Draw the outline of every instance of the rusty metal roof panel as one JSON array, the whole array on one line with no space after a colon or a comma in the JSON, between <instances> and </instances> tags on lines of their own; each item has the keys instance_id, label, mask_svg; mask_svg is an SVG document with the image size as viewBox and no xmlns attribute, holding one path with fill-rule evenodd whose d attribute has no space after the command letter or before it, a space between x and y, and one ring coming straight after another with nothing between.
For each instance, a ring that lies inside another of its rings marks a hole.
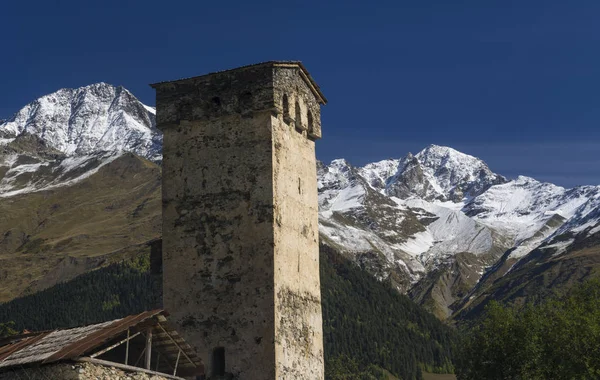
<instances>
[{"instance_id":1,"label":"rusty metal roof panel","mask_svg":"<svg viewBox=\"0 0 600 380\"><path fill-rule=\"evenodd\" d=\"M26 364L43 362L57 352L77 341L82 340L94 332L113 323L113 321L99 324L83 327L66 330L57 330L46 334L36 341L28 344L24 347L13 352L0 362L0 368L7 367L17 366Z\"/></svg>"},{"instance_id":2,"label":"rusty metal roof panel","mask_svg":"<svg viewBox=\"0 0 600 380\"><path fill-rule=\"evenodd\" d=\"M41 333L37 335L28 336L16 341L10 342L12 344L7 344L1 347L0 348L0 363L2 362L11 355L15 352L19 351L38 342L50 333L46 332L45 333Z\"/></svg>"},{"instance_id":3,"label":"rusty metal roof panel","mask_svg":"<svg viewBox=\"0 0 600 380\"><path fill-rule=\"evenodd\" d=\"M120 319L93 325L69 329L25 334L0 341L0 372L7 368L26 365L51 363L63 360L74 360L99 351L103 347L123 335L128 329L145 331L151 329L158 339L152 343L162 354L167 356L172 362L176 361L180 351L187 360L179 360L179 366L182 374L193 375L202 374L204 370L203 363L194 350L175 330L166 318L160 318L159 315L165 317L169 315L165 310L152 310Z\"/></svg>"},{"instance_id":4,"label":"rusty metal roof panel","mask_svg":"<svg viewBox=\"0 0 600 380\"><path fill-rule=\"evenodd\" d=\"M62 347L42 362L47 363L64 359L69 359L82 356L87 352L111 339L130 328L162 312L162 310L153 310L130 316L104 324L99 328L95 329L85 336L80 339L72 340L70 344ZM67 332L72 330L63 330Z\"/></svg>"},{"instance_id":5,"label":"rusty metal roof panel","mask_svg":"<svg viewBox=\"0 0 600 380\"><path fill-rule=\"evenodd\" d=\"M47 363L67 359L74 359L99 346L130 328L156 315L165 312L161 310L154 310L120 319L88 326L62 330L57 330L24 337L22 340L14 341L0 348L0 369L34 363Z\"/></svg>"}]
</instances>

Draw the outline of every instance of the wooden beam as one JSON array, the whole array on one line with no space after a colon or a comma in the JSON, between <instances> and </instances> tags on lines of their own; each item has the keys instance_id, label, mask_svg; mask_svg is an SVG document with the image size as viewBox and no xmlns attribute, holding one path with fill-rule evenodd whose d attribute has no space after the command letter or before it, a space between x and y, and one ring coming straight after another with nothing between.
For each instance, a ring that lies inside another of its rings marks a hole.
<instances>
[{"instance_id":1,"label":"wooden beam","mask_svg":"<svg viewBox=\"0 0 600 380\"><path fill-rule=\"evenodd\" d=\"M129 340L131 339L130 336L130 329L128 329L127 332L127 337L126 350L125 361L125 365L128 365L129 351Z\"/></svg>"},{"instance_id":2,"label":"wooden beam","mask_svg":"<svg viewBox=\"0 0 600 380\"><path fill-rule=\"evenodd\" d=\"M161 352L176 355L180 348L174 345L170 342L169 344L164 344L159 346ZM156 345L153 340L153 348L156 349L158 345ZM197 355L190 355L190 359L191 357L192 359Z\"/></svg>"},{"instance_id":3,"label":"wooden beam","mask_svg":"<svg viewBox=\"0 0 600 380\"><path fill-rule=\"evenodd\" d=\"M145 368L150 371L151 359L152 334L152 330L150 327L147 331L146 340L146 351L145 364Z\"/></svg>"},{"instance_id":4,"label":"wooden beam","mask_svg":"<svg viewBox=\"0 0 600 380\"><path fill-rule=\"evenodd\" d=\"M142 322L134 326L132 326L132 329L141 330L139 331L144 331L149 328L155 327L158 322L156 319L153 318Z\"/></svg>"},{"instance_id":5,"label":"wooden beam","mask_svg":"<svg viewBox=\"0 0 600 380\"><path fill-rule=\"evenodd\" d=\"M158 325L162 330L171 340L183 353L189 362L195 366L196 366L196 363L190 359L188 355L185 352L179 345L164 328L160 323Z\"/></svg>"},{"instance_id":6,"label":"wooden beam","mask_svg":"<svg viewBox=\"0 0 600 380\"><path fill-rule=\"evenodd\" d=\"M176 376L177 369L179 362L181 351L182 350L179 350L176 361L174 370L173 375L174 376Z\"/></svg>"},{"instance_id":7,"label":"wooden beam","mask_svg":"<svg viewBox=\"0 0 600 380\"><path fill-rule=\"evenodd\" d=\"M126 365L119 363L97 359L85 357L75 359L75 361L80 362L87 362L104 366L109 367L113 367L121 369L126 371L133 372L139 372L164 377L168 379L181 380L186 380L183 378L159 372L148 370L142 368Z\"/></svg>"},{"instance_id":8,"label":"wooden beam","mask_svg":"<svg viewBox=\"0 0 600 380\"><path fill-rule=\"evenodd\" d=\"M119 346L124 343L127 343L127 348L126 359L125 364L127 364L128 349L129 345L129 340L133 339L135 337L141 333L139 332L131 336L129 336L129 329L128 331L128 337L106 348L91 355L90 356L91 358L95 358Z\"/></svg>"},{"instance_id":9,"label":"wooden beam","mask_svg":"<svg viewBox=\"0 0 600 380\"><path fill-rule=\"evenodd\" d=\"M134 364L135 367L137 367L139 361L141 360L142 356L144 356L146 349L144 346L144 350L143 348L142 352Z\"/></svg>"}]
</instances>

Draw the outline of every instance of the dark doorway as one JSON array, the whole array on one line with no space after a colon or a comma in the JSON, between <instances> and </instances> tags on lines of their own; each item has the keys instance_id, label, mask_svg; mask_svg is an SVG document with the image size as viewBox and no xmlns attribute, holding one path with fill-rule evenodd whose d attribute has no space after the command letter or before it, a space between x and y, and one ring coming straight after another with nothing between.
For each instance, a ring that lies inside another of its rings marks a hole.
<instances>
[{"instance_id":1,"label":"dark doorway","mask_svg":"<svg viewBox=\"0 0 600 380\"><path fill-rule=\"evenodd\" d=\"M225 347L218 347L213 350L212 365L212 376L225 376Z\"/></svg>"}]
</instances>

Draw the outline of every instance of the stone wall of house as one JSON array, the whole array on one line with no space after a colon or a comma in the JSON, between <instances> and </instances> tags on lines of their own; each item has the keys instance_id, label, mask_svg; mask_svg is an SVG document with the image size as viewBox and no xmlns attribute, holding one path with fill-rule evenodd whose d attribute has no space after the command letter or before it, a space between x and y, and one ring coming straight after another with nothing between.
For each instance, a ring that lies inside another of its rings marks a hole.
<instances>
[{"instance_id":1,"label":"stone wall of house","mask_svg":"<svg viewBox=\"0 0 600 380\"><path fill-rule=\"evenodd\" d=\"M108 367L90 363L61 363L57 364L52 364L29 368L10 370L7 372L0 373L0 380L16 380L20 379L35 380L46 380L50 379L55 380L167 380L167 377L152 375L140 372L136 373L128 372L112 367Z\"/></svg>"},{"instance_id":2,"label":"stone wall of house","mask_svg":"<svg viewBox=\"0 0 600 380\"><path fill-rule=\"evenodd\" d=\"M157 85L157 127L163 130L163 304L184 338L194 346L204 363L209 377L224 365L227 373L239 379L323 379L323 354L318 255L318 226L315 141L321 134L319 105L297 66L275 66L267 64L218 73L207 76Z\"/></svg>"}]
</instances>

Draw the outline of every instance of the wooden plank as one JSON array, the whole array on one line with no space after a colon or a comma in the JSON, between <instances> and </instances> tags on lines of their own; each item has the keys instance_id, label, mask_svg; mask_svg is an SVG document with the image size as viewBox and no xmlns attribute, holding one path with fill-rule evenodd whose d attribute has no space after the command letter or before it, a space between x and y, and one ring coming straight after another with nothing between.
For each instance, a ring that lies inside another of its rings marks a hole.
<instances>
[{"instance_id":1,"label":"wooden plank","mask_svg":"<svg viewBox=\"0 0 600 380\"><path fill-rule=\"evenodd\" d=\"M141 353L140 355L134 364L135 367L137 367L138 363L144 355L146 351L146 348L144 348Z\"/></svg>"},{"instance_id":2,"label":"wooden plank","mask_svg":"<svg viewBox=\"0 0 600 380\"><path fill-rule=\"evenodd\" d=\"M177 369L179 362L181 351L182 350L179 350L176 361L174 370L173 375L174 376L176 376Z\"/></svg>"},{"instance_id":3,"label":"wooden plank","mask_svg":"<svg viewBox=\"0 0 600 380\"><path fill-rule=\"evenodd\" d=\"M188 361L196 366L196 364L187 354L176 342L168 333L160 323L159 322L158 327L163 331L169 336L174 344L181 350Z\"/></svg>"},{"instance_id":4,"label":"wooden plank","mask_svg":"<svg viewBox=\"0 0 600 380\"><path fill-rule=\"evenodd\" d=\"M130 337L129 339L130 333L130 329L128 329L127 332L127 338L126 350L125 361L125 365L129 364L128 363L129 353L129 345Z\"/></svg>"},{"instance_id":5,"label":"wooden plank","mask_svg":"<svg viewBox=\"0 0 600 380\"><path fill-rule=\"evenodd\" d=\"M95 358L125 343L127 343L126 363L127 363L127 357L128 353L129 341L137 336L142 333L139 332L131 336L129 334L129 329L127 338L120 341L106 348L91 355L90 356L91 358Z\"/></svg>"},{"instance_id":6,"label":"wooden plank","mask_svg":"<svg viewBox=\"0 0 600 380\"><path fill-rule=\"evenodd\" d=\"M146 335L146 351L145 364L145 368L150 371L151 359L152 339L152 330L153 329L149 328Z\"/></svg>"}]
</instances>

